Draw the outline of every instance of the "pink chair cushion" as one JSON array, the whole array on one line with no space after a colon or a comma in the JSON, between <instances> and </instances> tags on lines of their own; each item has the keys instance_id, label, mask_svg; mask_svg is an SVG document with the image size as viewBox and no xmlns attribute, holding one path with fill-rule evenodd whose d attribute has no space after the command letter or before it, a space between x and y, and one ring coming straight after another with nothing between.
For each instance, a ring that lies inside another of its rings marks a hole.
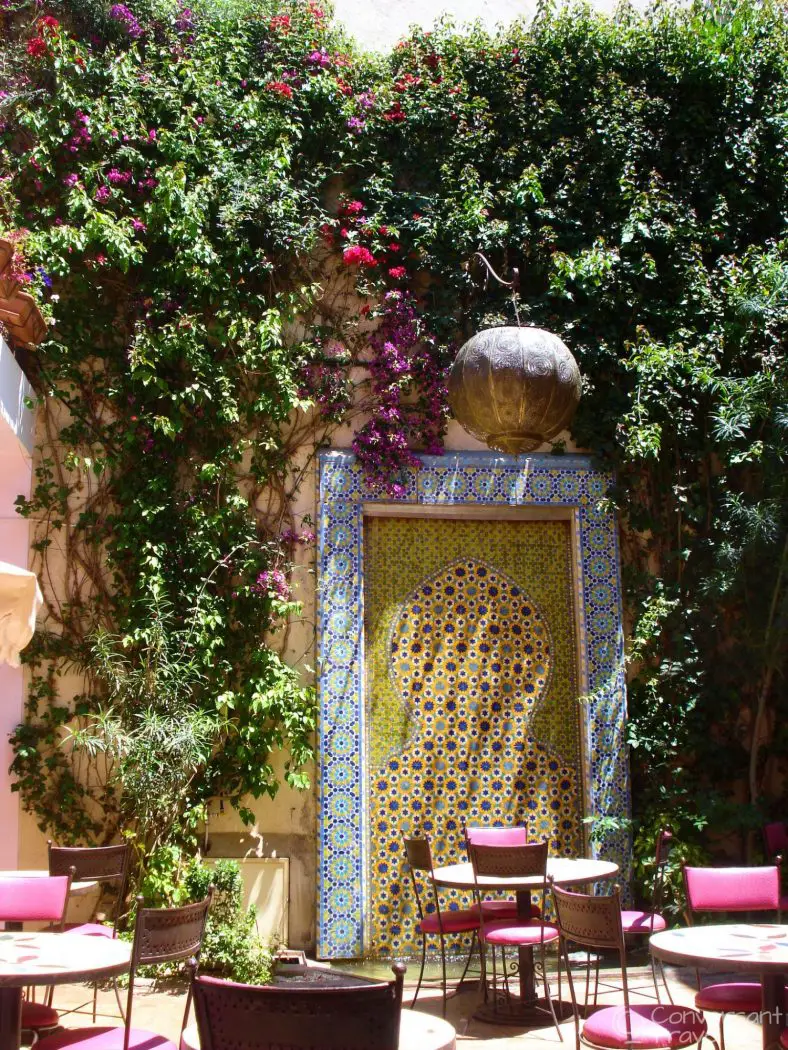
<instances>
[{"instance_id":1,"label":"pink chair cushion","mask_svg":"<svg viewBox=\"0 0 788 1050\"><path fill-rule=\"evenodd\" d=\"M527 845L527 829L521 825L512 827L490 827L486 828L472 827L466 827L466 833L469 843L476 845Z\"/></svg>"},{"instance_id":2,"label":"pink chair cushion","mask_svg":"<svg viewBox=\"0 0 788 1050\"><path fill-rule=\"evenodd\" d=\"M776 865L766 867L684 868L689 904L694 911L778 911L780 896L779 870Z\"/></svg>"},{"instance_id":3,"label":"pink chair cushion","mask_svg":"<svg viewBox=\"0 0 788 1050\"><path fill-rule=\"evenodd\" d=\"M780 899L780 911L788 911L788 895L783 895Z\"/></svg>"},{"instance_id":4,"label":"pink chair cushion","mask_svg":"<svg viewBox=\"0 0 788 1050\"><path fill-rule=\"evenodd\" d=\"M754 982L719 982L700 989L695 998L695 1005L700 1009L722 1012L743 1013L760 1013L762 1006L762 988L760 983Z\"/></svg>"},{"instance_id":5,"label":"pink chair cushion","mask_svg":"<svg viewBox=\"0 0 788 1050\"><path fill-rule=\"evenodd\" d=\"M67 1047L77 1050L123 1050L124 1038L124 1027L92 1027L86 1028L67 1029L39 1040L36 1044L37 1050L62 1050ZM176 1044L153 1032L131 1028L129 1040L129 1050L178 1050Z\"/></svg>"},{"instance_id":6,"label":"pink chair cushion","mask_svg":"<svg viewBox=\"0 0 788 1050\"><path fill-rule=\"evenodd\" d=\"M623 932L634 934L640 933L645 935L664 930L666 926L666 921L660 914L634 910L621 910Z\"/></svg>"},{"instance_id":7,"label":"pink chair cushion","mask_svg":"<svg viewBox=\"0 0 788 1050\"><path fill-rule=\"evenodd\" d=\"M517 901L481 901L482 915L485 920L490 920L504 918L517 918L518 914L517 905ZM538 905L532 903L530 909L530 917L537 919L541 917L541 911Z\"/></svg>"},{"instance_id":8,"label":"pink chair cushion","mask_svg":"<svg viewBox=\"0 0 788 1050\"><path fill-rule=\"evenodd\" d=\"M782 1050L788 1050L788 1029L783 1030L780 1036L779 1044Z\"/></svg>"},{"instance_id":9,"label":"pink chair cushion","mask_svg":"<svg viewBox=\"0 0 788 1050\"><path fill-rule=\"evenodd\" d=\"M0 921L13 922L38 921L57 921L62 918L65 908L69 886L69 876L18 877L6 876L0 878Z\"/></svg>"},{"instance_id":10,"label":"pink chair cushion","mask_svg":"<svg viewBox=\"0 0 788 1050\"><path fill-rule=\"evenodd\" d=\"M112 939L114 936L114 927L98 923L89 922L87 923L80 923L66 924L63 932L83 936L97 936Z\"/></svg>"},{"instance_id":11,"label":"pink chair cushion","mask_svg":"<svg viewBox=\"0 0 788 1050\"><path fill-rule=\"evenodd\" d=\"M443 932L449 933L471 932L479 929L480 923L479 914L476 908L450 911L446 910L441 912L441 920ZM429 914L420 921L417 928L418 932L429 934L441 932L441 925L438 920L437 914Z\"/></svg>"},{"instance_id":12,"label":"pink chair cushion","mask_svg":"<svg viewBox=\"0 0 788 1050\"><path fill-rule=\"evenodd\" d=\"M22 1004L21 1025L22 1030L33 1030L57 1027L60 1019L57 1010L42 1003L24 1000Z\"/></svg>"},{"instance_id":13,"label":"pink chair cushion","mask_svg":"<svg viewBox=\"0 0 788 1050\"><path fill-rule=\"evenodd\" d=\"M537 945L542 942L542 929L544 929L544 942L548 943L559 938L559 930L550 924L533 921L520 922L504 919L483 923L483 936L485 941L491 944L506 946Z\"/></svg>"},{"instance_id":14,"label":"pink chair cushion","mask_svg":"<svg viewBox=\"0 0 788 1050\"><path fill-rule=\"evenodd\" d=\"M702 1016L690 1008L676 1005L650 1004L630 1006L631 1043L627 1043L626 1020L624 1006L606 1007L596 1012L586 1020L583 1029L583 1037L596 1046L618 1050L629 1046L636 1050L660 1050L664 1048L683 1048L697 1043L706 1034L707 1026Z\"/></svg>"}]
</instances>

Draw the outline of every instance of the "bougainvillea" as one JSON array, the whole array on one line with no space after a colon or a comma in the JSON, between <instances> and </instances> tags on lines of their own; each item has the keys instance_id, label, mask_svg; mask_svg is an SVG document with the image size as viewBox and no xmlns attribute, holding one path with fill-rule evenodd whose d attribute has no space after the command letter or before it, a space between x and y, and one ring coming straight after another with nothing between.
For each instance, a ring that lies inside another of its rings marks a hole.
<instances>
[{"instance_id":1,"label":"bougainvillea","mask_svg":"<svg viewBox=\"0 0 788 1050\"><path fill-rule=\"evenodd\" d=\"M224 784L233 796L276 789L268 752L289 738L298 762L310 756L311 705L295 676L260 638L287 618L294 583L288 561L301 530L289 510L308 449L329 441L333 426L352 421L354 448L372 484L396 495L417 451L440 452L446 424L445 375L458 343L483 324L512 322L511 306L496 288L484 290L468 260L482 249L500 270L521 269L520 317L560 333L578 358L586 384L573 436L619 471L617 489L637 673L630 689L636 802L645 823L668 815L690 835L698 797L718 827L754 824L784 774L783 701L776 686L785 664L786 546L785 204L786 26L777 9L743 1L612 19L584 11L562 12L497 33L415 32L383 59L358 55L315 3L237 8L114 5L102 22L90 5L68 4L70 26L59 6L8 36L4 57L16 70L0 103L3 132L2 223L14 232L53 329L38 358L37 384L58 401L33 498L23 509L69 531L68 555L82 584L65 604L50 609L58 630L36 639L28 719L17 735L15 771L28 804L59 830L83 833L90 821L62 802L83 790L53 742L69 713L55 705L53 667L82 658L95 624L109 623L141 639L150 588L164 589L200 627L195 639L206 671L198 702L228 716L228 732L193 796L199 801ZM101 693L91 681L78 709L91 711ZM57 427L69 456L63 464L51 451ZM731 808L736 791L751 808Z\"/></svg>"}]
</instances>

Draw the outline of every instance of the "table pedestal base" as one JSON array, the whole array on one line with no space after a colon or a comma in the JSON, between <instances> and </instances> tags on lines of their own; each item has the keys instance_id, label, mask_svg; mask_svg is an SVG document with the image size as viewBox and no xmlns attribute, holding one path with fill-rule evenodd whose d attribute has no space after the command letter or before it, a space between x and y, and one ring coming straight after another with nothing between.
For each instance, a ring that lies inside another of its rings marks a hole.
<instances>
[{"instance_id":1,"label":"table pedestal base","mask_svg":"<svg viewBox=\"0 0 788 1050\"><path fill-rule=\"evenodd\" d=\"M0 1050L19 1050L21 1038L21 1025L22 991L21 987L0 987Z\"/></svg>"},{"instance_id":2,"label":"table pedestal base","mask_svg":"<svg viewBox=\"0 0 788 1050\"><path fill-rule=\"evenodd\" d=\"M763 1010L761 1018L764 1050L779 1050L781 1032L787 1026L786 1013L785 990L786 974L769 974L762 977L762 1004Z\"/></svg>"},{"instance_id":3,"label":"table pedestal base","mask_svg":"<svg viewBox=\"0 0 788 1050\"><path fill-rule=\"evenodd\" d=\"M553 1020L547 999L537 999L526 1001L515 995L510 995L507 999L496 1003L490 1002L481 1004L474 1012L473 1018L482 1022L497 1025L527 1028L539 1028L553 1026ZM553 1001L553 1006L559 1023L572 1016L571 1007L564 1003Z\"/></svg>"}]
</instances>

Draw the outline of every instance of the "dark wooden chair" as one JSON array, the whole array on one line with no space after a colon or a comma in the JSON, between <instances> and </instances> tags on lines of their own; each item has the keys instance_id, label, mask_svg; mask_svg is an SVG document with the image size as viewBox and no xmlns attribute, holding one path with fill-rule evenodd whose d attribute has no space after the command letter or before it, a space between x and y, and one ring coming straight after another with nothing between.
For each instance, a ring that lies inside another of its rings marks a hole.
<instances>
[{"instance_id":1,"label":"dark wooden chair","mask_svg":"<svg viewBox=\"0 0 788 1050\"><path fill-rule=\"evenodd\" d=\"M182 960L198 960L212 892L203 901L177 908L144 908L139 897L135 921L135 933L131 956L124 1026L100 1026L66 1029L37 1041L36 1050L64 1050L67 1046L71 1050L179 1050L174 1043L162 1036L152 1032L131 1027L132 1008L136 971L143 965L153 965ZM181 1029L186 1027L191 1004L191 994L188 994Z\"/></svg>"},{"instance_id":2,"label":"dark wooden chair","mask_svg":"<svg viewBox=\"0 0 788 1050\"><path fill-rule=\"evenodd\" d=\"M252 986L204 976L197 977L192 984L196 1017L201 1050L279 1050L283 1047L295 1050L397 1050L405 966L398 964L393 967L395 978L392 982L371 983L349 987L291 987L289 982L283 985Z\"/></svg>"}]
</instances>

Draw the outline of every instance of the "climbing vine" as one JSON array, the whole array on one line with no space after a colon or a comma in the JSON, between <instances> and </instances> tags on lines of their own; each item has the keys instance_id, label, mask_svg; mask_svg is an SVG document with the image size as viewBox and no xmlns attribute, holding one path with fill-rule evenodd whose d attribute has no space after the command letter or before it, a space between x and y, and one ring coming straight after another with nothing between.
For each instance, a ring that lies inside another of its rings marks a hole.
<instances>
[{"instance_id":1,"label":"climbing vine","mask_svg":"<svg viewBox=\"0 0 788 1050\"><path fill-rule=\"evenodd\" d=\"M577 7L493 34L443 25L407 37L385 58L357 54L318 4L71 4L4 11L1 222L19 242L17 270L33 287L51 322L49 337L27 363L43 402L42 443L34 493L19 509L37 523L36 552L48 592L48 626L29 650L32 683L24 722L16 733L14 769L25 804L61 836L111 835L128 802L123 785L85 742L105 715L110 682L95 639L115 639L108 653L142 667L165 634L173 666L190 666L188 707L210 721L174 826L180 835L208 796L274 793L273 751L290 748L289 781L303 786L314 721L311 691L280 654L297 607L292 594L312 532L290 509L316 449L352 422L354 448L371 483L395 495L416 451L439 452L447 420L444 376L459 343L480 325L513 321L508 302L494 289L484 291L468 260L481 248L501 270L516 264L523 275L519 316L561 334L578 359L586 385L572 436L616 471L631 642L630 724L636 815L644 831L666 817L697 847L707 826L746 838L783 791L786 770L784 677L788 583L786 315L786 25L777 6L749 1L605 17ZM60 698L59 675L70 667L84 674L84 688L67 704ZM166 674L143 710L171 708ZM134 705L113 739L125 740Z\"/></svg>"}]
</instances>

